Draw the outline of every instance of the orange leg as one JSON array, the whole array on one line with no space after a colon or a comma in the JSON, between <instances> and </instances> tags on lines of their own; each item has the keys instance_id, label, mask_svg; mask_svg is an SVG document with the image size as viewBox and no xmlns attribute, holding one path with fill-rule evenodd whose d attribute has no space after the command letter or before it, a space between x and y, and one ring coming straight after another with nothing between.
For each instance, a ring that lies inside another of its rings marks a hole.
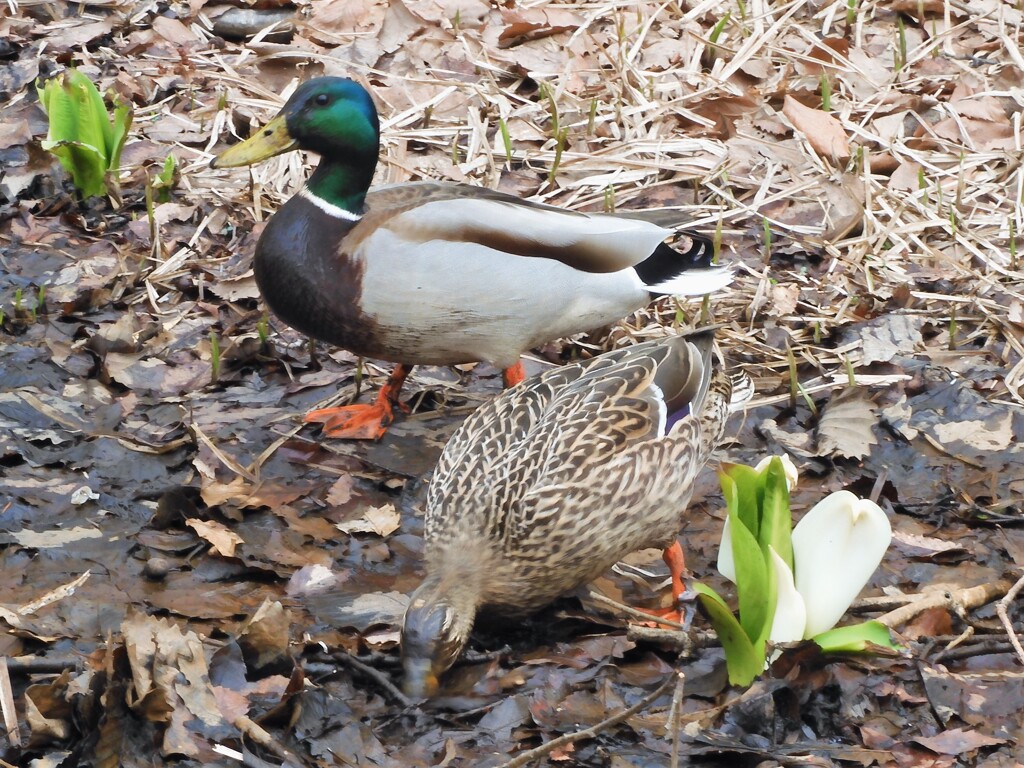
<instances>
[{"instance_id":1,"label":"orange leg","mask_svg":"<svg viewBox=\"0 0 1024 768\"><path fill-rule=\"evenodd\" d=\"M677 540L669 547L664 550L663 555L663 560L669 568L672 582L672 593L674 603L678 603L686 591L683 580L683 576L686 570L685 559L681 546Z\"/></svg>"},{"instance_id":2,"label":"orange leg","mask_svg":"<svg viewBox=\"0 0 1024 768\"><path fill-rule=\"evenodd\" d=\"M304 418L304 423L319 423L323 425L323 436L353 439L379 439L393 420L395 407L407 411L408 407L401 403L398 399L401 388L412 367L398 364L395 368L373 404L359 404L315 410L308 413Z\"/></svg>"},{"instance_id":3,"label":"orange leg","mask_svg":"<svg viewBox=\"0 0 1024 768\"><path fill-rule=\"evenodd\" d=\"M526 374L522 362L517 362L516 364L503 370L503 382L505 388L510 388L520 383L526 379Z\"/></svg>"},{"instance_id":4,"label":"orange leg","mask_svg":"<svg viewBox=\"0 0 1024 768\"><path fill-rule=\"evenodd\" d=\"M663 551L663 559L670 571L672 586L673 607L649 612L674 622L687 625L690 612L686 610L687 617L682 616L684 612L680 607L687 592L683 579L686 569L684 556L680 543L677 541Z\"/></svg>"}]
</instances>

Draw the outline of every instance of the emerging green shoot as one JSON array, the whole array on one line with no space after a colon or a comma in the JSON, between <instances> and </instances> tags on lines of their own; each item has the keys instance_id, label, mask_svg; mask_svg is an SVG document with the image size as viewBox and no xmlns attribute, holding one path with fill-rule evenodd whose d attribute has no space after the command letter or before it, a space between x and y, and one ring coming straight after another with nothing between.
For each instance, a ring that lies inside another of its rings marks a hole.
<instances>
[{"instance_id":1,"label":"emerging green shoot","mask_svg":"<svg viewBox=\"0 0 1024 768\"><path fill-rule=\"evenodd\" d=\"M1009 241L1008 245L1010 258L1009 265L1011 271L1018 271L1016 222L1014 218L1009 218Z\"/></svg>"},{"instance_id":2,"label":"emerging green shoot","mask_svg":"<svg viewBox=\"0 0 1024 768\"><path fill-rule=\"evenodd\" d=\"M846 17L847 30L851 30L856 21L857 13L857 0L847 0Z\"/></svg>"},{"instance_id":3,"label":"emerging green shoot","mask_svg":"<svg viewBox=\"0 0 1024 768\"><path fill-rule=\"evenodd\" d=\"M614 187L609 184L604 191L604 212L608 214L614 214L616 207Z\"/></svg>"},{"instance_id":4,"label":"emerging green shoot","mask_svg":"<svg viewBox=\"0 0 1024 768\"><path fill-rule=\"evenodd\" d=\"M948 327L948 333L949 339L948 344L948 348L951 352L956 349L956 335L958 330L958 326L956 310L956 306L954 303L951 307L951 312Z\"/></svg>"},{"instance_id":5,"label":"emerging green shoot","mask_svg":"<svg viewBox=\"0 0 1024 768\"><path fill-rule=\"evenodd\" d=\"M822 103L822 110L827 112L831 111L831 87L829 78L827 72L823 71L820 78L821 95Z\"/></svg>"},{"instance_id":6,"label":"emerging green shoot","mask_svg":"<svg viewBox=\"0 0 1024 768\"><path fill-rule=\"evenodd\" d=\"M507 123L504 118L499 118L499 129L502 139L505 151L507 165L511 166L513 155L513 148Z\"/></svg>"},{"instance_id":7,"label":"emerging green shoot","mask_svg":"<svg viewBox=\"0 0 1024 768\"><path fill-rule=\"evenodd\" d=\"M551 123L551 135L557 140L560 133L560 118L557 105L554 94L550 86L545 82L540 82L540 94L548 103L549 112Z\"/></svg>"},{"instance_id":8,"label":"emerging green shoot","mask_svg":"<svg viewBox=\"0 0 1024 768\"><path fill-rule=\"evenodd\" d=\"M157 202L162 203L170 202L171 192L175 182L176 168L176 160L173 154L169 154L165 160L162 169L156 176L152 184Z\"/></svg>"},{"instance_id":9,"label":"emerging green shoot","mask_svg":"<svg viewBox=\"0 0 1024 768\"><path fill-rule=\"evenodd\" d=\"M797 385L799 392L808 408L814 416L818 417L818 410L812 398L803 385L798 382Z\"/></svg>"},{"instance_id":10,"label":"emerging green shoot","mask_svg":"<svg viewBox=\"0 0 1024 768\"><path fill-rule=\"evenodd\" d=\"M724 29L730 18L731 12L727 11L723 17L716 23L709 34L708 39L710 45L707 53L712 62L718 57L718 50L717 43Z\"/></svg>"},{"instance_id":11,"label":"emerging green shoot","mask_svg":"<svg viewBox=\"0 0 1024 768\"><path fill-rule=\"evenodd\" d=\"M215 384L219 378L221 362L221 353L219 339L215 331L211 330L209 336L211 351L211 384Z\"/></svg>"},{"instance_id":12,"label":"emerging green shoot","mask_svg":"<svg viewBox=\"0 0 1024 768\"><path fill-rule=\"evenodd\" d=\"M116 177L120 166L120 157L132 120L132 105L128 102L120 99L109 115L103 99L93 83L76 69L70 69L41 85L36 85L41 104L48 117L49 125L47 137L42 146L57 157L63 167L71 176L74 185L84 199L107 193L117 197L119 190Z\"/></svg>"},{"instance_id":13,"label":"emerging green shoot","mask_svg":"<svg viewBox=\"0 0 1024 768\"><path fill-rule=\"evenodd\" d=\"M800 384L798 378L797 364L794 352L787 341L787 355L790 383L790 403L795 407L800 388Z\"/></svg>"},{"instance_id":14,"label":"emerging green shoot","mask_svg":"<svg viewBox=\"0 0 1024 768\"><path fill-rule=\"evenodd\" d=\"M555 156L547 177L547 181L549 185L553 184L556 175L560 164L565 145L567 141L568 132L568 128L564 128L559 130L556 137Z\"/></svg>"},{"instance_id":15,"label":"emerging green shoot","mask_svg":"<svg viewBox=\"0 0 1024 768\"><path fill-rule=\"evenodd\" d=\"M771 256L772 242L772 234L769 221L766 217L762 219L763 241L766 260L770 260Z\"/></svg>"},{"instance_id":16,"label":"emerging green shoot","mask_svg":"<svg viewBox=\"0 0 1024 768\"><path fill-rule=\"evenodd\" d=\"M897 48L895 56L894 67L897 72L903 69L907 64L907 49L906 30L905 23L902 16L897 16Z\"/></svg>"},{"instance_id":17,"label":"emerging green shoot","mask_svg":"<svg viewBox=\"0 0 1024 768\"><path fill-rule=\"evenodd\" d=\"M256 328L257 333L261 346L265 347L267 344L269 336L269 320L268 313L265 312L257 323Z\"/></svg>"}]
</instances>

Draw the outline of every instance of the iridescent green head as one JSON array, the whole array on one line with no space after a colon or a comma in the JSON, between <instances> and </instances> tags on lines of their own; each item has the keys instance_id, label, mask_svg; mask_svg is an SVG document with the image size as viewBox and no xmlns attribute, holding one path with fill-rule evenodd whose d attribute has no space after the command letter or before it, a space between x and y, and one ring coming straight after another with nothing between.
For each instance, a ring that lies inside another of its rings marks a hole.
<instances>
[{"instance_id":1,"label":"iridescent green head","mask_svg":"<svg viewBox=\"0 0 1024 768\"><path fill-rule=\"evenodd\" d=\"M349 161L353 158L371 159L375 165L379 146L379 121L374 103L365 89L353 80L335 77L319 77L303 83L290 98L275 118L245 141L225 151L210 164L214 167L234 167L256 163L276 155L299 148L317 153L329 161Z\"/></svg>"},{"instance_id":2,"label":"iridescent green head","mask_svg":"<svg viewBox=\"0 0 1024 768\"><path fill-rule=\"evenodd\" d=\"M377 164L379 145L379 119L371 97L363 87L348 78L320 77L302 84L289 99L277 116L247 140L229 149L213 160L211 167L233 167L252 164L295 149L301 149L317 153L322 157L319 165L307 183L308 192L334 205L356 213L361 210Z\"/></svg>"}]
</instances>

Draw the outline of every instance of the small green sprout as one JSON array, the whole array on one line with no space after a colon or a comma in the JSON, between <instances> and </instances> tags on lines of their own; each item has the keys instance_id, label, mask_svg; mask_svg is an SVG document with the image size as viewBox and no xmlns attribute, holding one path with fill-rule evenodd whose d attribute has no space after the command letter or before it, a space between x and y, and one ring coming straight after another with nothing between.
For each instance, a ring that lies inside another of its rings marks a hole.
<instances>
[{"instance_id":1,"label":"small green sprout","mask_svg":"<svg viewBox=\"0 0 1024 768\"><path fill-rule=\"evenodd\" d=\"M1011 218L1009 221L1009 250L1010 258L1009 265L1011 271L1018 271L1016 224L1015 219Z\"/></svg>"},{"instance_id":2,"label":"small green sprout","mask_svg":"<svg viewBox=\"0 0 1024 768\"><path fill-rule=\"evenodd\" d=\"M171 196L171 191L174 185L177 168L176 160L173 154L169 154L165 160L162 169L156 176L152 183L157 203L164 203L170 202Z\"/></svg>"},{"instance_id":3,"label":"small green sprout","mask_svg":"<svg viewBox=\"0 0 1024 768\"><path fill-rule=\"evenodd\" d=\"M120 157L132 120L132 106L128 101L118 100L110 115L101 95L92 82L76 69L70 69L41 85L36 85L41 104L49 120L48 135L42 145L44 149L54 154L71 177L74 185L84 199L108 193L116 198L120 192L116 178L120 165Z\"/></svg>"},{"instance_id":4,"label":"small green sprout","mask_svg":"<svg viewBox=\"0 0 1024 768\"><path fill-rule=\"evenodd\" d=\"M897 49L894 64L894 69L898 72L904 68L908 62L906 27L902 16L897 16Z\"/></svg>"},{"instance_id":5,"label":"small green sprout","mask_svg":"<svg viewBox=\"0 0 1024 768\"><path fill-rule=\"evenodd\" d=\"M209 336L211 351L211 384L215 384L219 378L221 363L221 351L219 338L215 331L211 330Z\"/></svg>"},{"instance_id":6,"label":"small green sprout","mask_svg":"<svg viewBox=\"0 0 1024 768\"><path fill-rule=\"evenodd\" d=\"M501 135L505 150L507 164L510 166L513 159L513 148L507 123L504 118L499 118L499 130Z\"/></svg>"},{"instance_id":7,"label":"small green sprout","mask_svg":"<svg viewBox=\"0 0 1024 768\"><path fill-rule=\"evenodd\" d=\"M257 333L261 346L265 347L267 345L269 336L269 320L268 313L265 312L257 323L256 328Z\"/></svg>"},{"instance_id":8,"label":"small green sprout","mask_svg":"<svg viewBox=\"0 0 1024 768\"><path fill-rule=\"evenodd\" d=\"M827 73L823 71L820 78L822 105L822 110L827 112L831 111L831 84Z\"/></svg>"},{"instance_id":9,"label":"small green sprout","mask_svg":"<svg viewBox=\"0 0 1024 768\"><path fill-rule=\"evenodd\" d=\"M708 36L709 46L707 53L712 62L718 57L718 48L717 43L721 35L730 19L731 13L727 11L712 29Z\"/></svg>"},{"instance_id":10,"label":"small green sprout","mask_svg":"<svg viewBox=\"0 0 1024 768\"><path fill-rule=\"evenodd\" d=\"M605 188L603 197L604 203L604 212L608 214L612 214L616 211L615 192L614 187L610 184Z\"/></svg>"},{"instance_id":11,"label":"small green sprout","mask_svg":"<svg viewBox=\"0 0 1024 768\"><path fill-rule=\"evenodd\" d=\"M559 130L556 137L555 156L547 177L548 184L553 184L555 178L559 167L564 149L567 141L568 133L568 128L564 128Z\"/></svg>"}]
</instances>

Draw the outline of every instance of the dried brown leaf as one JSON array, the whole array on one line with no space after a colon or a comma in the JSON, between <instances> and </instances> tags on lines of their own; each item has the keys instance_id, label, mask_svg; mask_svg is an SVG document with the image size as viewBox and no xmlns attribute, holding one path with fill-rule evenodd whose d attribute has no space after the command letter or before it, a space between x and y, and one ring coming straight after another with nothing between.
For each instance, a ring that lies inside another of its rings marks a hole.
<instances>
[{"instance_id":1,"label":"dried brown leaf","mask_svg":"<svg viewBox=\"0 0 1024 768\"><path fill-rule=\"evenodd\" d=\"M236 533L223 524L216 521L206 521L195 518L190 518L185 521L187 525L191 527L204 539L210 544L214 552L225 557L234 557L237 546L244 543L243 539Z\"/></svg>"},{"instance_id":2,"label":"dried brown leaf","mask_svg":"<svg viewBox=\"0 0 1024 768\"><path fill-rule=\"evenodd\" d=\"M959 755L974 752L984 747L999 745L1007 743L1006 739L989 736L974 729L965 729L960 728L947 730L934 736L926 737L916 737L912 740L934 752L949 755Z\"/></svg>"},{"instance_id":3,"label":"dried brown leaf","mask_svg":"<svg viewBox=\"0 0 1024 768\"><path fill-rule=\"evenodd\" d=\"M838 119L823 111L807 107L788 94L784 101L783 113L804 136L818 155L828 160L843 163L850 158L851 152L847 135Z\"/></svg>"},{"instance_id":4,"label":"dried brown leaf","mask_svg":"<svg viewBox=\"0 0 1024 768\"><path fill-rule=\"evenodd\" d=\"M860 459L870 454L870 447L878 442L872 430L877 421L876 409L866 390L862 388L848 388L833 396L825 407L820 419L817 430L818 447L820 455L833 455L848 458Z\"/></svg>"},{"instance_id":5,"label":"dried brown leaf","mask_svg":"<svg viewBox=\"0 0 1024 768\"><path fill-rule=\"evenodd\" d=\"M338 529L346 533L374 533L380 536L388 536L400 527L400 514L392 504L386 504L381 506L369 507L360 518L341 522L336 525Z\"/></svg>"}]
</instances>

